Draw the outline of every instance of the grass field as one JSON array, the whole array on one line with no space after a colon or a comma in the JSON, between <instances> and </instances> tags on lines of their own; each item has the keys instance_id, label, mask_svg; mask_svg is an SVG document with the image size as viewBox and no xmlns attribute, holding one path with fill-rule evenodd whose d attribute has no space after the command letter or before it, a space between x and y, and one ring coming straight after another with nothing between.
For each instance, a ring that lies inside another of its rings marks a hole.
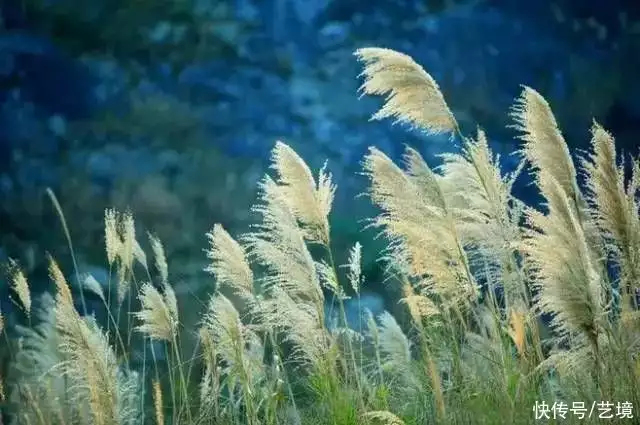
<instances>
[{"instance_id":1,"label":"grass field","mask_svg":"<svg viewBox=\"0 0 640 425\"><path fill-rule=\"evenodd\" d=\"M443 156L441 166L432 170L417 151L407 146L401 165L373 146L363 160L363 171L370 183L367 194L380 213L368 222L380 231L388 246L379 256L389 284L400 290L403 315L363 313L357 330L346 326L345 299L358 299L366 285L361 268L362 245L356 242L347 258L333 258L330 214L336 186L327 167L314 173L286 143L277 142L272 152L272 174L263 178L254 210L262 219L243 235L231 235L217 223L208 234L207 269L215 281L209 298L178 305L162 242L152 235L139 236L132 213L107 210L104 217L106 261L110 271L108 283L61 268L51 256L49 270L56 292L32 301L28 282L17 263L9 264L12 294L25 319L17 329L3 329L9 360L0 377L3 418L17 424L224 424L269 425L434 424L637 423L635 408L640 407L640 321L636 296L640 266L640 219L636 194L640 180L640 164L635 158L625 165L617 159L614 137L594 121L590 149L575 165L547 101L536 91L526 86L511 111L515 129L522 134L521 168L504 174L482 130L472 137L464 136L436 83L423 68L406 55L388 49L366 48L355 53L364 66L362 93L387 97L374 119L393 118L429 133L449 133L463 142L463 151ZM542 211L526 205L510 194L515 178L529 172L546 202ZM105 324L80 314L89 295L104 304ZM185 309L201 308L200 323L181 323ZM338 324L327 328L325 307L330 300L337 310ZM68 225L53 193L48 192L66 230ZM540 316L551 317L551 332L543 332ZM185 339L196 339L193 349L185 350Z\"/></svg>"}]
</instances>

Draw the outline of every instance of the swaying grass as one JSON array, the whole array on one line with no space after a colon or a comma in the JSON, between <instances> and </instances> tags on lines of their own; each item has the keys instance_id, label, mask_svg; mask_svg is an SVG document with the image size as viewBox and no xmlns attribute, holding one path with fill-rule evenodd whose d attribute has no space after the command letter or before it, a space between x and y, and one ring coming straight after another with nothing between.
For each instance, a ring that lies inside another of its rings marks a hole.
<instances>
[{"instance_id":1,"label":"swaying grass","mask_svg":"<svg viewBox=\"0 0 640 425\"><path fill-rule=\"evenodd\" d=\"M332 255L330 217L336 187L326 165L316 175L286 143L276 142L272 157L273 176L264 176L254 211L262 217L248 233L234 238L218 223L208 232L207 268L217 284L201 312L196 353L186 353L181 345L185 331L161 240L149 234L155 269L150 271L131 213L105 211L106 261L111 272L107 283L85 275L80 287L101 299L108 314L105 324L79 314L63 271L50 259L50 273L57 295L32 302L27 280L14 261L9 267L15 304L25 312L26 322L8 334L0 314L0 327L11 350L12 366L0 375L0 402L14 424L225 424L234 425L319 424L535 424L534 405L564 403L567 423L596 423L608 401L613 423L633 423L622 417L627 407L640 408L640 317L635 296L640 274L640 219L636 195L640 181L640 164L633 159L629 178L617 159L613 136L595 122L591 150L575 166L547 101L526 86L511 112L523 141L521 166L505 175L481 128L475 137L464 136L434 79L408 56L388 49L365 48L355 53L364 63L362 94L389 96L374 119L393 117L430 133L448 132L464 141L461 152L443 155L441 167L432 170L417 151L408 147L400 165L372 146L362 163L370 185L367 194L381 212L369 221L389 242L380 257L389 281L399 287L406 316L362 314L363 332L348 329L344 302L367 285L361 270L362 244L356 243L341 266ZM546 204L543 211L525 205L511 195L512 184L528 163ZM338 303L340 320L336 327L326 327L325 308L327 295ZM577 402L597 406L592 417L582 420L571 410ZM542 339L540 315L551 316L552 336ZM586 183L581 189L576 176L582 170ZM339 267L346 268L346 281L340 281Z\"/></svg>"}]
</instances>

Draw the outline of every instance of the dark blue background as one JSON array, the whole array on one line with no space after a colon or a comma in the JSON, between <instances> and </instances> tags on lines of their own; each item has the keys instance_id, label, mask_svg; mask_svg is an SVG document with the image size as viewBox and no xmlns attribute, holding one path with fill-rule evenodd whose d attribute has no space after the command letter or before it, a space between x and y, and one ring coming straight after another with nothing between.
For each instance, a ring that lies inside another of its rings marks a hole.
<instances>
[{"instance_id":1,"label":"dark blue background","mask_svg":"<svg viewBox=\"0 0 640 425\"><path fill-rule=\"evenodd\" d=\"M85 9L60 9L65 0L52 0L49 7L33 8L30 1L0 1L0 258L17 257L35 281L45 278L41 260L45 251L57 252L67 264L66 245L42 190L50 185L59 195L87 267L101 267L102 235L99 225L104 207L133 204L133 211L146 228L159 231L179 273L182 264L203 263L204 231L218 221L237 234L250 222L247 212L275 141L280 139L290 144L316 170L326 159L339 187L332 219L339 258L357 238L365 244L371 280L376 280L373 262L379 248L360 232L361 220L372 213L365 199L353 200L366 184L357 173L368 146L374 145L398 159L406 142L420 150L431 164L437 165L437 154L458 148L446 138L432 138L386 123L367 122L381 99L358 99L358 74L361 70L351 52L363 46L389 47L412 55L438 82L465 132L472 133L478 124L486 129L493 148L503 156L505 169L513 169L518 144L506 113L524 83L540 91L550 101L569 145L575 150L588 146L590 121L595 118L617 137L619 147L629 154L637 154L640 131L640 1L551 1L487 0L433 1L227 0L208 10L167 11L171 2L162 2L134 27L114 22L114 8L128 4L122 1L94 1ZM188 113L164 112L155 102L143 122L136 117L125 130L73 132L88 122L123 122L137 110L134 100L148 96L178 103ZM215 46L207 57L185 53L202 39L188 31L202 17L214 20ZM515 194L532 204L540 201L526 178L519 180ZM167 44L166 28L188 27L180 45ZM159 192L142 196L134 190L145 182ZM157 43L146 44L146 37L156 37ZM204 156L212 163L208 165L197 162Z\"/></svg>"}]
</instances>

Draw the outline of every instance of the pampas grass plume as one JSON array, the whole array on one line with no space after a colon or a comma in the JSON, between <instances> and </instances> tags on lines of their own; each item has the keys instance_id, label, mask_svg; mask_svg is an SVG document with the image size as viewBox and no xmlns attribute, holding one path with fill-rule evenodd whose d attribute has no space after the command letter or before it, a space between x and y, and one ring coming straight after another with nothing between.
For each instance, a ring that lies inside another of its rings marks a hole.
<instances>
[{"instance_id":1,"label":"pampas grass plume","mask_svg":"<svg viewBox=\"0 0 640 425\"><path fill-rule=\"evenodd\" d=\"M9 269L11 276L11 287L16 295L24 311L28 315L30 315L32 301L28 282L24 274L18 265L14 260L10 260L9 265Z\"/></svg>"},{"instance_id":2,"label":"pampas grass plume","mask_svg":"<svg viewBox=\"0 0 640 425\"><path fill-rule=\"evenodd\" d=\"M394 414L388 411L373 411L365 413L361 416L369 422L367 423L377 423L383 425L405 425L404 421Z\"/></svg>"},{"instance_id":3,"label":"pampas grass plume","mask_svg":"<svg viewBox=\"0 0 640 425\"><path fill-rule=\"evenodd\" d=\"M211 262L204 270L215 275L219 284L228 286L240 295L246 296L253 293L253 284L254 280L253 273L247 259L244 248L219 224L215 224L213 228L207 235L209 242L209 248L206 253Z\"/></svg>"},{"instance_id":4,"label":"pampas grass plume","mask_svg":"<svg viewBox=\"0 0 640 425\"><path fill-rule=\"evenodd\" d=\"M158 272L161 278L161 282L166 285L168 282L168 268L167 261L163 245L159 238L149 233L148 236L153 254L154 254L155 265Z\"/></svg>"},{"instance_id":5,"label":"pampas grass plume","mask_svg":"<svg viewBox=\"0 0 640 425\"><path fill-rule=\"evenodd\" d=\"M165 420L164 419L163 399L162 394L160 383L158 380L153 380L152 386L153 390L154 409L156 421L157 425L164 425Z\"/></svg>"},{"instance_id":6,"label":"pampas grass plume","mask_svg":"<svg viewBox=\"0 0 640 425\"><path fill-rule=\"evenodd\" d=\"M326 172L326 165L320 170L317 185L308 166L292 148L279 140L272 152L272 167L277 173L276 181L283 191L284 197L304 230L306 238L310 241L328 245L330 238L328 216L334 199L335 187L332 183L331 175Z\"/></svg>"},{"instance_id":7,"label":"pampas grass plume","mask_svg":"<svg viewBox=\"0 0 640 425\"><path fill-rule=\"evenodd\" d=\"M142 307L140 312L134 314L142 323L135 328L139 331L146 334L153 339L162 340L172 342L176 334L178 325L177 314L177 306L173 303L171 295L167 295L163 296L154 286L149 283L144 283L141 289L139 297ZM171 288L167 286L164 291Z\"/></svg>"},{"instance_id":8,"label":"pampas grass plume","mask_svg":"<svg viewBox=\"0 0 640 425\"><path fill-rule=\"evenodd\" d=\"M387 95L386 101L383 107L371 117L375 120L391 117L396 117L397 121L411 124L429 133L457 132L458 125L452 113L446 103L438 85L428 73L408 55L390 49L380 48L360 48L354 53L365 65L363 73L365 80L360 89L364 94L375 95Z\"/></svg>"}]
</instances>

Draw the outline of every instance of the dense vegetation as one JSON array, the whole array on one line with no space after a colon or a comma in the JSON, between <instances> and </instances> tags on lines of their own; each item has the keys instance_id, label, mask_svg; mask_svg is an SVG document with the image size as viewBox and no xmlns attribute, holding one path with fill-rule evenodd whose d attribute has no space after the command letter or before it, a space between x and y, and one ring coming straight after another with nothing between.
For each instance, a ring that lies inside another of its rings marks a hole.
<instances>
[{"instance_id":1,"label":"dense vegetation","mask_svg":"<svg viewBox=\"0 0 640 425\"><path fill-rule=\"evenodd\" d=\"M142 423L201 424L397 424L534 423L534 405L613 402L611 422L631 423L616 408L624 403L640 407L640 374L636 285L640 269L640 218L636 196L640 179L640 164L633 158L628 177L617 158L613 136L594 121L590 151L575 166L548 103L534 90L525 86L512 111L515 128L522 133L521 168L504 175L482 129L473 137L464 136L433 78L408 56L389 49L367 48L355 52L364 65L362 93L388 97L373 119L395 118L431 133L450 133L464 143L461 153L445 155L439 169L431 169L416 150L407 146L401 167L373 146L362 163L370 184L367 194L381 212L368 223L385 237L388 247L380 256L390 284L400 288L404 316L362 314L359 326L348 327L343 304L348 297L357 299L367 283L361 276L361 244L355 244L346 259L333 258L330 214L336 188L327 164L315 177L303 159L285 143L277 142L272 152L273 176L264 176L254 211L262 218L248 233L234 237L217 223L208 234L208 271L213 275L210 298L179 307L161 241L149 234L149 258L140 243L132 213L107 209L104 218L105 250L110 273L108 283L62 271L52 256L48 264L56 295L32 301L29 285L18 264L10 264L13 294L24 315L24 325L4 332L11 351L11 366L2 371L4 412L18 424L135 424ZM527 206L511 195L512 184L524 170L531 173L546 203L543 211ZM105 306L105 321L82 315L87 293L100 298ZM179 318L195 305L202 305L201 320L195 332ZM551 315L552 335L543 336L539 316ZM198 344L190 350L181 344L185 334L197 334ZM63 211L49 192L68 236ZM566 422L590 423L569 412ZM146 349L136 355L131 347L142 342ZM71 293L73 281L78 282L79 299ZM337 311L325 311L330 298ZM580 170L586 184L578 185ZM591 423L602 413L597 407Z\"/></svg>"}]
</instances>

